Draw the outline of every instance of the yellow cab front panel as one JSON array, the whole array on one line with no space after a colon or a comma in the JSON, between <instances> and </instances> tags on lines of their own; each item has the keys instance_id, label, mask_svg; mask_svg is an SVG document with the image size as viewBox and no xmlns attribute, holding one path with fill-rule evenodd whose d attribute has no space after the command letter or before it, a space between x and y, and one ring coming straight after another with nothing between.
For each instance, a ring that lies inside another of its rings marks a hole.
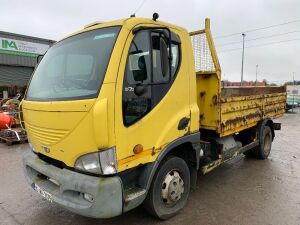
<instances>
[{"instance_id":1,"label":"yellow cab front panel","mask_svg":"<svg viewBox=\"0 0 300 225\"><path fill-rule=\"evenodd\" d=\"M47 73L40 84L41 87L36 87L42 97L46 96L48 92L50 97L58 95L64 91L69 95L73 94L71 91L75 92L77 87L80 87L85 72L93 73L96 82L98 76L103 76L103 82L96 85L91 82L90 89L95 91L96 96L74 99L40 99L30 98L30 91L35 75L33 77L25 98L22 103L22 110L25 127L30 141L35 151L54 159L59 160L69 167L73 167L77 158L83 155L113 146L115 146L114 121L114 92L116 75L119 67L114 66L119 64L122 47L124 43L124 37L123 32L127 35L127 31L121 28L123 21L116 21L95 28L85 29L80 32L75 33L59 42L46 53L51 54L50 50L60 44L72 38L76 38L82 34L87 35L91 32L101 32L102 28L112 29L118 28L119 32L114 33L115 40L111 43L111 54L107 51L107 67L100 65L102 74L99 73L96 62L89 63L90 56L78 59L75 52L70 59L70 61L83 60L87 64L86 68L77 68L74 62L72 68L66 69L65 78L68 82L68 75L78 71L78 84L68 83L64 86L64 80L53 89L48 90L42 86L47 86ZM110 36L101 34L97 35L92 33L92 38L86 40L82 47L89 48L95 51L99 51L102 49L92 49L93 46L89 46L87 42L91 40L99 40ZM47 60L47 54L34 72L39 72L43 66L43 61ZM57 56L53 56L48 60L52 60ZM66 43L67 47L73 43ZM51 69L58 73L58 69ZM89 72L88 65L92 68ZM62 49L59 54L63 55ZM88 93L92 91L87 90ZM93 70L95 65L95 71Z\"/></svg>"},{"instance_id":2,"label":"yellow cab front panel","mask_svg":"<svg viewBox=\"0 0 300 225\"><path fill-rule=\"evenodd\" d=\"M140 18L129 19L102 24L85 29L70 36L107 27L122 26L113 48L98 98L67 101L33 101L25 99L22 105L26 129L30 139L36 151L63 162L69 167L73 167L77 158L82 155L116 146L118 172L146 163L154 161L167 144L186 134L197 132L199 128L197 119L199 111L196 104L196 98L189 85L195 85L195 81L188 76L189 70L194 62L188 57L182 57L191 51L191 46L186 36L187 32L183 29L166 23ZM172 54L173 60L171 72L162 76L161 66L158 61L160 52L152 46L159 36L164 34L159 33L155 28L134 33L134 29L147 26L151 28L163 26L169 27L173 37L177 37L172 42ZM147 67L147 76L141 80L133 78L135 60L139 55L144 55L144 62ZM139 97L135 95L131 89L141 82L148 92ZM134 55L129 53L134 47L133 40L137 40L142 47L137 51L143 51ZM133 151L135 146L142 146L142 152L136 155ZM184 120L187 124L184 128L178 129L179 120ZM154 64L151 69L150 61ZM152 49L152 55L148 52Z\"/></svg>"}]
</instances>

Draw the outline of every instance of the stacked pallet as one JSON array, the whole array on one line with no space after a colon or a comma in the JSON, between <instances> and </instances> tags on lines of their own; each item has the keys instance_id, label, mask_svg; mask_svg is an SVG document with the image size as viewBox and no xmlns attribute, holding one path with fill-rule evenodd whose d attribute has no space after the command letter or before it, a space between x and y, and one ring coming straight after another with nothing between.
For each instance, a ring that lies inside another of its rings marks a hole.
<instances>
[{"instance_id":1,"label":"stacked pallet","mask_svg":"<svg viewBox=\"0 0 300 225\"><path fill-rule=\"evenodd\" d=\"M0 141L3 143L8 144L6 145L19 144L25 143L28 141L26 132L24 129L20 128L9 128L7 129L2 129L0 132Z\"/></svg>"}]
</instances>

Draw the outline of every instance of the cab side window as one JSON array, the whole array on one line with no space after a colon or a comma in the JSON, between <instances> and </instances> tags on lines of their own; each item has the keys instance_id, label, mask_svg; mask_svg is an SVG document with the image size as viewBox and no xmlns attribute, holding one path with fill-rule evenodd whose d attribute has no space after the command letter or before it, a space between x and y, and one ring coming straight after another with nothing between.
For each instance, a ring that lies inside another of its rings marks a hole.
<instances>
[{"instance_id":1,"label":"cab side window","mask_svg":"<svg viewBox=\"0 0 300 225\"><path fill-rule=\"evenodd\" d=\"M164 54L170 50L166 51L168 40L164 32L145 30L137 32L131 44L128 55L124 77L123 86L122 106L123 112L123 121L125 126L130 126L143 117L155 107L167 93L171 86L176 76L180 60L180 43L175 42L171 44L172 56L168 56L167 59L172 58L172 62L167 61L168 65L171 65L171 79L169 70L165 70L163 63L166 63L166 58Z\"/></svg>"},{"instance_id":2,"label":"cab side window","mask_svg":"<svg viewBox=\"0 0 300 225\"><path fill-rule=\"evenodd\" d=\"M127 126L133 123L150 111L151 107L151 89L146 85L151 83L151 62L150 49L149 35L148 31L140 31L134 38L130 47L127 60L126 69L124 80L123 89L123 97L122 101L123 115L123 120L125 125ZM145 93L141 96L137 96L134 92L135 89L138 85L145 88Z\"/></svg>"},{"instance_id":3,"label":"cab side window","mask_svg":"<svg viewBox=\"0 0 300 225\"><path fill-rule=\"evenodd\" d=\"M149 36L147 31L143 31L136 35L131 45L128 56L126 70L126 76L125 76L128 83L129 84L136 84L140 83L147 84L151 82L150 77L151 79L150 49Z\"/></svg>"}]
</instances>

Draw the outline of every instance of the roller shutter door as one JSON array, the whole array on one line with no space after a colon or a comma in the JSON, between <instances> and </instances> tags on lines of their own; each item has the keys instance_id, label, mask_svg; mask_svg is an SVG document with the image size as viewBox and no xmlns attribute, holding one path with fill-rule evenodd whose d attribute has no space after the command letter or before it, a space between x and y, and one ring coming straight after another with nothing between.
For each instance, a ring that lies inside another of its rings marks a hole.
<instances>
[{"instance_id":1,"label":"roller shutter door","mask_svg":"<svg viewBox=\"0 0 300 225\"><path fill-rule=\"evenodd\" d=\"M34 68L29 67L13 66L8 66L0 65L0 86L8 86L6 85L12 86L10 85L16 86L25 86L27 85L32 73L34 69Z\"/></svg>"}]
</instances>

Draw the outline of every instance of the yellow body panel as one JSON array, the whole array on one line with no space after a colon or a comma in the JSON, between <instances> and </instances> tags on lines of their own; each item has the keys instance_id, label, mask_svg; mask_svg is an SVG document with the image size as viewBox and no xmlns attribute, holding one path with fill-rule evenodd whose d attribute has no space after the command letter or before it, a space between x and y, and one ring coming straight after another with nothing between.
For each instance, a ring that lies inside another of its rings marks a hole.
<instances>
[{"instance_id":1,"label":"yellow body panel","mask_svg":"<svg viewBox=\"0 0 300 225\"><path fill-rule=\"evenodd\" d=\"M221 69L216 52L210 29L210 20L206 18L205 23L205 29L189 33L192 39L197 37L203 41L197 45L206 46L202 49L198 50L195 47L194 52L194 57L200 61L205 61L210 58L211 60L212 67L204 68L200 68L200 70L196 71L197 96L197 100L198 106L200 110L200 116L199 118L200 128L205 129L212 130L216 131L220 120L220 110L217 104L220 98L221 86L220 88L221 74ZM203 55L206 57L202 59ZM201 57L197 57L198 54Z\"/></svg>"},{"instance_id":2,"label":"yellow body panel","mask_svg":"<svg viewBox=\"0 0 300 225\"><path fill-rule=\"evenodd\" d=\"M133 36L131 31L128 36L128 40L124 48L123 56L120 65L116 88L116 116L116 122L115 126L116 138L116 148L123 150L117 152L117 157L119 159L119 170L121 171L145 163L154 161L164 146L189 132L198 131L200 128L194 125L194 130L190 130L190 126L185 130L178 130L177 128L179 120L184 117L190 118L190 108L193 104L190 104L190 99L189 86L191 81L189 76L186 76L186 71L188 71L190 65L187 57L181 57L181 65L176 78L170 89L158 105L157 105L144 117L134 124L128 127L124 126L122 115L122 91L127 55ZM181 40L185 42L185 36L183 35L188 33L181 28L173 28L172 31L179 35ZM137 144L141 144L144 148L144 152L137 155L133 154L133 149ZM181 47L182 54L183 56L188 54L188 50L183 43ZM153 21L151 23L139 24L136 26L152 26L158 24ZM194 99L194 106L196 106L196 97Z\"/></svg>"},{"instance_id":3,"label":"yellow body panel","mask_svg":"<svg viewBox=\"0 0 300 225\"><path fill-rule=\"evenodd\" d=\"M78 157L88 153L105 150L112 147L116 147L118 166L118 172L146 163L153 162L169 143L185 135L197 132L202 129L214 130L221 136L227 135L255 125L260 120L267 117L276 117L281 115L283 111L283 102L285 97L283 94L275 95L271 94L262 98L258 95L252 99L236 97L221 98L220 79L221 71L218 61L209 29L209 21L207 20L205 29L191 34L192 35L205 34L214 66L214 71L195 71L192 45L190 40L190 34L183 28L163 22L140 18L130 18L121 20L91 26L70 36L104 27L115 26L123 26L115 43L98 98L93 99L70 101L48 102L38 102L23 100L22 105L22 110L25 126L30 140L36 151L63 162L69 167L73 167ZM139 26L166 26L179 36L181 40L181 63L176 78L168 92L156 106L146 115L136 123L128 127L124 126L122 112L122 97L124 73L129 49L134 36L132 30ZM229 123L233 118L246 117L251 114L260 115L250 119L246 122ZM178 123L184 116L190 119L188 126L183 130L178 130ZM138 144L142 145L144 150L138 154L134 154L133 149Z\"/></svg>"},{"instance_id":4,"label":"yellow body panel","mask_svg":"<svg viewBox=\"0 0 300 225\"><path fill-rule=\"evenodd\" d=\"M117 150L118 172L142 164L154 161L167 144L188 133L197 132L199 128L199 112L195 90L196 86L196 76L188 76L188 72L194 74L190 43L188 33L185 29L165 23L141 18L132 18L91 26L69 36L108 26L123 26L114 47L112 53L98 98L89 100L49 102L23 101L22 106L25 125L30 140L36 151L63 162L68 166L73 167L77 158L82 155L115 146ZM139 26L166 26L180 36L182 44L181 48L182 54L181 65L174 83L166 95L154 109L140 120L130 127L124 127L122 113L122 87L129 47L133 38L132 29ZM185 130L177 130L179 120L184 117L191 118L189 125ZM142 144L144 151L136 156L132 151L136 144ZM49 148L49 152L43 151L44 147Z\"/></svg>"},{"instance_id":5,"label":"yellow body panel","mask_svg":"<svg viewBox=\"0 0 300 225\"><path fill-rule=\"evenodd\" d=\"M197 101L200 111L200 130L213 130L221 137L230 135L257 125L258 122L268 118L276 118L281 116L285 113L286 95L286 90L282 87L255 87L227 88L221 89L221 70L210 30L210 24L208 19L205 20L205 29L197 31L191 32L190 35L195 44L194 54L195 58L212 64L211 68L202 68L203 66L196 72L197 80ZM200 44L194 41L197 39L202 41ZM198 47L202 45L202 49Z\"/></svg>"},{"instance_id":6,"label":"yellow body panel","mask_svg":"<svg viewBox=\"0 0 300 225\"><path fill-rule=\"evenodd\" d=\"M285 113L286 95L283 91L279 93L270 94L262 95L257 95L237 97L231 97L227 98L225 97L221 99L221 118L220 135L225 136L230 134L235 133L255 125L260 121L267 118L276 118L281 116Z\"/></svg>"}]
</instances>

